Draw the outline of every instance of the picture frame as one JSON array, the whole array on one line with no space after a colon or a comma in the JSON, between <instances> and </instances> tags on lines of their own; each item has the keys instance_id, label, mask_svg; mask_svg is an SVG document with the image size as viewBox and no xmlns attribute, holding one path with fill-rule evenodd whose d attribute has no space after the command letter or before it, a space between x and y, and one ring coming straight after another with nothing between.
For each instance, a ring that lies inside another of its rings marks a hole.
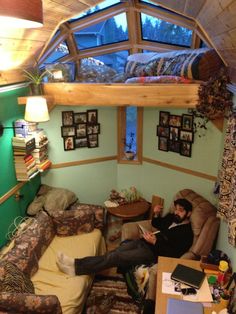
<instances>
[{"instance_id":1,"label":"picture frame","mask_svg":"<svg viewBox=\"0 0 236 314\"><path fill-rule=\"evenodd\" d=\"M170 128L169 137L171 141L178 141L179 139L179 128L177 127L170 126Z\"/></svg>"},{"instance_id":2,"label":"picture frame","mask_svg":"<svg viewBox=\"0 0 236 314\"><path fill-rule=\"evenodd\" d=\"M87 133L88 135L93 134L100 134L100 123L96 123L98 124L87 124Z\"/></svg>"},{"instance_id":3,"label":"picture frame","mask_svg":"<svg viewBox=\"0 0 236 314\"><path fill-rule=\"evenodd\" d=\"M182 128L183 130L192 131L193 129L193 122L194 118L193 115L187 114L183 114L182 117Z\"/></svg>"},{"instance_id":4,"label":"picture frame","mask_svg":"<svg viewBox=\"0 0 236 314\"><path fill-rule=\"evenodd\" d=\"M90 148L94 148L98 147L98 134L91 134L89 135L88 136L88 147Z\"/></svg>"},{"instance_id":5,"label":"picture frame","mask_svg":"<svg viewBox=\"0 0 236 314\"><path fill-rule=\"evenodd\" d=\"M168 127L163 127L165 126L158 125L157 128L157 136L161 137L165 137L169 138L170 133L170 129L168 125Z\"/></svg>"},{"instance_id":6,"label":"picture frame","mask_svg":"<svg viewBox=\"0 0 236 314\"><path fill-rule=\"evenodd\" d=\"M87 136L87 124L85 123L80 123L76 125L76 138L82 138Z\"/></svg>"},{"instance_id":7,"label":"picture frame","mask_svg":"<svg viewBox=\"0 0 236 314\"><path fill-rule=\"evenodd\" d=\"M179 138L181 141L185 141L188 142L193 143L194 137L194 133L192 131L188 131L181 129L180 131Z\"/></svg>"},{"instance_id":8,"label":"picture frame","mask_svg":"<svg viewBox=\"0 0 236 314\"><path fill-rule=\"evenodd\" d=\"M169 143L169 151L177 153L180 153L180 149L181 143L180 141L174 141L170 140Z\"/></svg>"},{"instance_id":9,"label":"picture frame","mask_svg":"<svg viewBox=\"0 0 236 314\"><path fill-rule=\"evenodd\" d=\"M160 111L159 114L159 125L161 126L165 126L163 127L169 126L169 119L170 113L166 111Z\"/></svg>"},{"instance_id":10,"label":"picture frame","mask_svg":"<svg viewBox=\"0 0 236 314\"><path fill-rule=\"evenodd\" d=\"M176 127L181 127L182 120L182 116L178 115L169 115L169 126Z\"/></svg>"},{"instance_id":11,"label":"picture frame","mask_svg":"<svg viewBox=\"0 0 236 314\"><path fill-rule=\"evenodd\" d=\"M188 157L191 157L192 149L192 145L191 143L186 141L182 141L180 147L180 155Z\"/></svg>"},{"instance_id":12,"label":"picture frame","mask_svg":"<svg viewBox=\"0 0 236 314\"><path fill-rule=\"evenodd\" d=\"M76 131L74 126L61 126L61 136L64 137L69 137L74 136L76 135Z\"/></svg>"},{"instance_id":13,"label":"picture frame","mask_svg":"<svg viewBox=\"0 0 236 314\"><path fill-rule=\"evenodd\" d=\"M64 150L67 151L71 150L75 150L75 138L72 136L68 136L70 137L65 137L63 138L64 142Z\"/></svg>"},{"instance_id":14,"label":"picture frame","mask_svg":"<svg viewBox=\"0 0 236 314\"><path fill-rule=\"evenodd\" d=\"M88 141L87 137L82 137L80 138L76 138L75 141L75 147L77 148L81 148L88 147Z\"/></svg>"},{"instance_id":15,"label":"picture frame","mask_svg":"<svg viewBox=\"0 0 236 314\"><path fill-rule=\"evenodd\" d=\"M87 123L87 112L80 112L78 113L74 113L74 123L76 124L83 123Z\"/></svg>"},{"instance_id":16,"label":"picture frame","mask_svg":"<svg viewBox=\"0 0 236 314\"><path fill-rule=\"evenodd\" d=\"M94 110L87 110L87 123L90 124L97 124L98 122L98 113L97 109L92 109Z\"/></svg>"},{"instance_id":17,"label":"picture frame","mask_svg":"<svg viewBox=\"0 0 236 314\"><path fill-rule=\"evenodd\" d=\"M169 142L168 138L164 137L159 137L158 144L158 149L162 151L168 151L169 149L169 147L168 142Z\"/></svg>"},{"instance_id":18,"label":"picture frame","mask_svg":"<svg viewBox=\"0 0 236 314\"><path fill-rule=\"evenodd\" d=\"M72 111L62 111L62 125L65 126L73 126L74 124L74 112Z\"/></svg>"}]
</instances>

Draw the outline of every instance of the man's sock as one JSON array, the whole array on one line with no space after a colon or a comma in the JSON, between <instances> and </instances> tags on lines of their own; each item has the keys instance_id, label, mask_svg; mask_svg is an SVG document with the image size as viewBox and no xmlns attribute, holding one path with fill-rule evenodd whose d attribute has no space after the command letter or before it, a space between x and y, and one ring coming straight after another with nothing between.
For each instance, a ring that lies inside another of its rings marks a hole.
<instances>
[{"instance_id":1,"label":"man's sock","mask_svg":"<svg viewBox=\"0 0 236 314\"><path fill-rule=\"evenodd\" d=\"M75 276L75 270L74 263L74 259L67 256L61 252L58 252L57 257L56 263L59 269L63 272L71 276Z\"/></svg>"}]
</instances>

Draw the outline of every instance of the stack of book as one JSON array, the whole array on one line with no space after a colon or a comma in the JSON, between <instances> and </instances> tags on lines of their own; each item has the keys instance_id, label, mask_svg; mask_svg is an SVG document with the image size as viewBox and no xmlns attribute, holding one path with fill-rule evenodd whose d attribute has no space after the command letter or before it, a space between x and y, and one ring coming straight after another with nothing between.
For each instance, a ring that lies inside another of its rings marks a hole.
<instances>
[{"instance_id":1,"label":"stack of book","mask_svg":"<svg viewBox=\"0 0 236 314\"><path fill-rule=\"evenodd\" d=\"M37 167L40 172L42 172L49 168L51 164L51 162L48 158L48 139L43 129L38 129L35 131L30 133L35 139L35 148L32 153L32 154L35 159Z\"/></svg>"},{"instance_id":2,"label":"stack of book","mask_svg":"<svg viewBox=\"0 0 236 314\"><path fill-rule=\"evenodd\" d=\"M17 180L22 181L27 181L34 177L39 172L34 158L31 153L34 150L35 146L35 140L32 136L24 138L17 137L13 137L12 141L14 158L16 175Z\"/></svg>"}]
</instances>

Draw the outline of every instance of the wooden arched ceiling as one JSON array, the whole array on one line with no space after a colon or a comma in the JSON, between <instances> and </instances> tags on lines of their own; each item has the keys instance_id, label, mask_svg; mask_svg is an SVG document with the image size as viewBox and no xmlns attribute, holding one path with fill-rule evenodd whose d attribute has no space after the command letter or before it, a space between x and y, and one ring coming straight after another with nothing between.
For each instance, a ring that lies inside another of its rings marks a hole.
<instances>
[{"instance_id":1,"label":"wooden arched ceiling","mask_svg":"<svg viewBox=\"0 0 236 314\"><path fill-rule=\"evenodd\" d=\"M43 0L44 26L38 29L30 29L26 30L20 29L16 30L10 29L0 29L0 85L4 84L8 84L22 80L22 69L34 64L35 61L54 34L56 29L61 23L75 15L102 1L92 0ZM226 65L230 67L233 80L236 82L236 21L235 17L236 13L236 0L152 0L152 1L176 12L192 18L197 22L198 26L221 56ZM124 2L129 1L134 2L138 0L124 0Z\"/></svg>"}]
</instances>

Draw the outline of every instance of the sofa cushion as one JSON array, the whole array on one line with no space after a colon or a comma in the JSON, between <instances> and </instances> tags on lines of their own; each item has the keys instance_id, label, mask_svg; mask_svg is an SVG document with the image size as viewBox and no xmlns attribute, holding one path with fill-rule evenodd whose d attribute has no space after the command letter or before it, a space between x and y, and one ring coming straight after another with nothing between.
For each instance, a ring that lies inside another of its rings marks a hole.
<instances>
[{"instance_id":1,"label":"sofa cushion","mask_svg":"<svg viewBox=\"0 0 236 314\"><path fill-rule=\"evenodd\" d=\"M94 228L97 228L101 230L105 227L105 209L103 206L92 204L88 204L76 202L76 203L71 206L70 209L71 210L85 210L89 209L93 211L95 217L94 224Z\"/></svg>"},{"instance_id":2,"label":"sofa cushion","mask_svg":"<svg viewBox=\"0 0 236 314\"><path fill-rule=\"evenodd\" d=\"M55 295L38 295L27 293L3 292L2 291L0 299L0 308L1 314L40 314L62 314L60 303L58 299Z\"/></svg>"},{"instance_id":3,"label":"sofa cushion","mask_svg":"<svg viewBox=\"0 0 236 314\"><path fill-rule=\"evenodd\" d=\"M15 243L13 248L4 255L4 259L13 263L19 267L25 274L32 276L37 270L38 265L38 261L54 237L55 235L55 229L53 223L52 218L48 216L45 212L39 212L34 219L33 217L32 222L22 233L18 234L15 239Z\"/></svg>"},{"instance_id":4,"label":"sofa cushion","mask_svg":"<svg viewBox=\"0 0 236 314\"><path fill-rule=\"evenodd\" d=\"M37 194L37 196L27 209L27 213L30 215L34 215L41 210L45 209L50 215L58 211L64 210L66 209L78 199L74 192L68 190L63 188L56 188L45 185L42 185L39 190Z\"/></svg>"},{"instance_id":5,"label":"sofa cushion","mask_svg":"<svg viewBox=\"0 0 236 314\"><path fill-rule=\"evenodd\" d=\"M56 257L58 250L73 258L81 258L83 257L104 254L105 250L105 244L100 231L101 230L95 229L92 232L74 236L62 237L55 236L53 240L39 262L39 270L31 279L34 284L36 294L50 295L55 294L60 301L63 313L72 314L81 313L85 302L88 290L92 283L92 276L85 275L81 276L69 276L61 272L56 265Z\"/></svg>"},{"instance_id":6,"label":"sofa cushion","mask_svg":"<svg viewBox=\"0 0 236 314\"><path fill-rule=\"evenodd\" d=\"M34 288L33 284L28 276L25 275L17 266L10 262L6 261L0 261L0 292L9 292L30 293L34 293Z\"/></svg>"},{"instance_id":7,"label":"sofa cushion","mask_svg":"<svg viewBox=\"0 0 236 314\"><path fill-rule=\"evenodd\" d=\"M62 236L70 236L78 234L91 232L94 228L94 222L95 218L94 213L90 208L85 208L87 209L78 209L66 211L61 211L56 213L53 217L53 221L55 226L56 232L57 235Z\"/></svg>"}]
</instances>

